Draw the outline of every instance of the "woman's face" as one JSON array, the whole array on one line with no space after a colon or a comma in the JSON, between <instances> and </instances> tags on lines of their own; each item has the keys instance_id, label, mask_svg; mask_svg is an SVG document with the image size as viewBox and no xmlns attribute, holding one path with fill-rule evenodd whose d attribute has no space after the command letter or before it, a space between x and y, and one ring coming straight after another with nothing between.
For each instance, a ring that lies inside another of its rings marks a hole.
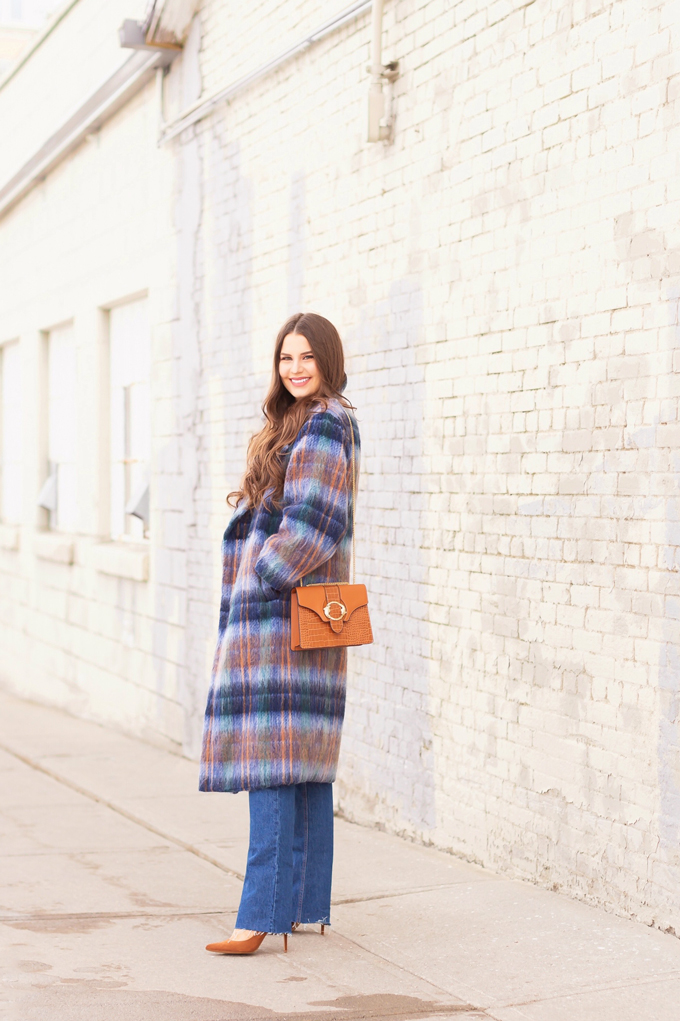
<instances>
[{"instance_id":1,"label":"woman's face","mask_svg":"<svg viewBox=\"0 0 680 1021\"><path fill-rule=\"evenodd\" d=\"M285 387L297 399L309 396L319 389L321 382L321 377L314 358L312 350L306 338L296 333L286 335L282 345L279 362L279 373Z\"/></svg>"}]
</instances>

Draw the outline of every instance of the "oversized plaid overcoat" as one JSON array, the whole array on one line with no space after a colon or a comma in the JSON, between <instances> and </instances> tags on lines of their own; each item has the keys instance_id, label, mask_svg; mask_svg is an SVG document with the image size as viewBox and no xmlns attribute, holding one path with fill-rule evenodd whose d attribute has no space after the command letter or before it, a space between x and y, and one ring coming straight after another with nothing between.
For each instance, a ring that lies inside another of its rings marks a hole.
<instances>
[{"instance_id":1,"label":"oversized plaid overcoat","mask_svg":"<svg viewBox=\"0 0 680 1021\"><path fill-rule=\"evenodd\" d=\"M306 782L331 782L335 779L345 704L346 678L346 648L292 651L290 640L290 591L304 577L305 583L348 580L352 526L351 447L350 420L338 401L331 401L326 409L313 410L288 450L282 509L238 506L224 534L222 592L217 646L206 709L200 779L200 790L233 792ZM359 432L352 417L355 440L358 473Z\"/></svg>"}]
</instances>

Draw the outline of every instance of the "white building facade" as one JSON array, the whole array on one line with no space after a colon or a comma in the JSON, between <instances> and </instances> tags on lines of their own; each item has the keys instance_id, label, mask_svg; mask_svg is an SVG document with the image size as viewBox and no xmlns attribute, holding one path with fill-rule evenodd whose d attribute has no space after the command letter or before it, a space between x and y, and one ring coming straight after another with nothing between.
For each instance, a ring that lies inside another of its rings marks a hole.
<instances>
[{"instance_id":1,"label":"white building facade","mask_svg":"<svg viewBox=\"0 0 680 1021\"><path fill-rule=\"evenodd\" d=\"M312 308L336 322L343 336L363 440L357 573L368 582L376 642L351 654L348 711L337 793L342 812L666 928L680 926L680 646L678 561L680 400L679 51L678 5L669 1L386 0L382 60L393 66L382 142L366 141L371 5L333 10L315 0L250 4L78 0L0 89L0 120L15 144L0 151L1 379L0 678L19 693L197 751L217 617L220 539L269 377L273 337L289 312ZM121 50L116 31L124 18L144 22L147 50Z\"/></svg>"}]
</instances>

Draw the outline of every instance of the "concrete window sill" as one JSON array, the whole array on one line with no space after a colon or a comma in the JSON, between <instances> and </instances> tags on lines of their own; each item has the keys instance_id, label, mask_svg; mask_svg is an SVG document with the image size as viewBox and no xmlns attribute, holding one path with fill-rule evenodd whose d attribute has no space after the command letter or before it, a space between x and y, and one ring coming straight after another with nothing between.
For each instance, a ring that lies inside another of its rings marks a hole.
<instances>
[{"instance_id":1,"label":"concrete window sill","mask_svg":"<svg viewBox=\"0 0 680 1021\"><path fill-rule=\"evenodd\" d=\"M102 573L113 576L143 582L148 581L149 565L148 547L137 545L129 545L123 542L110 542L94 546L92 552L93 562L95 569Z\"/></svg>"},{"instance_id":2,"label":"concrete window sill","mask_svg":"<svg viewBox=\"0 0 680 1021\"><path fill-rule=\"evenodd\" d=\"M15 551L19 550L20 540L20 534L18 526L0 525L0 549Z\"/></svg>"},{"instance_id":3,"label":"concrete window sill","mask_svg":"<svg viewBox=\"0 0 680 1021\"><path fill-rule=\"evenodd\" d=\"M74 563L74 542L69 536L60 534L55 531L35 534L33 547L36 556L42 559L69 565Z\"/></svg>"}]
</instances>

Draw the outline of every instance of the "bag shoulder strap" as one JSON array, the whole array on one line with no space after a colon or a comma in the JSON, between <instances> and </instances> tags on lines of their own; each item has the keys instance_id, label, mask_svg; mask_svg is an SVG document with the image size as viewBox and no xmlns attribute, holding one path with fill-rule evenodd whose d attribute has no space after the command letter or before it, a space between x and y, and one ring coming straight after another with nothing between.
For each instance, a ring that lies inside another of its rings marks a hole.
<instances>
[{"instance_id":1,"label":"bag shoulder strap","mask_svg":"<svg viewBox=\"0 0 680 1021\"><path fill-rule=\"evenodd\" d=\"M352 419L346 407L342 405L344 411L347 417L350 429L352 454L351 462L352 470L352 493L351 514L350 521L352 529L352 549L351 560L352 568L351 572L352 578L352 584L355 584L356 570L355 541L355 517L356 495L356 463L355 444L354 427ZM304 586L304 579L301 579L300 584Z\"/></svg>"},{"instance_id":2,"label":"bag shoulder strap","mask_svg":"<svg viewBox=\"0 0 680 1021\"><path fill-rule=\"evenodd\" d=\"M352 453L352 500L351 511L352 543L352 584L356 584L355 577L356 566L355 543L356 501L356 466L355 445L354 424L347 408L343 404L343 409L346 413L350 428Z\"/></svg>"}]
</instances>

